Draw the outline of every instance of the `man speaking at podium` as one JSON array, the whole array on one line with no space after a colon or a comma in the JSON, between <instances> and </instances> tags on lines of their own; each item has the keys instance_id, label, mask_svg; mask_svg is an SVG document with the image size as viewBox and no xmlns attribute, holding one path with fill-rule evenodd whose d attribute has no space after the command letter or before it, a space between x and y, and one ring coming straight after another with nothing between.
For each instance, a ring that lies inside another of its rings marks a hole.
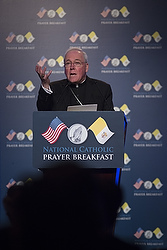
<instances>
[{"instance_id":1,"label":"man speaking at podium","mask_svg":"<svg viewBox=\"0 0 167 250\"><path fill-rule=\"evenodd\" d=\"M78 48L72 48L68 49L65 55L64 62L65 71L66 79L50 82L49 76L50 76L52 72L51 69L46 75L46 67L43 68L36 64L36 71L39 76L41 80L41 85L38 96L37 103L37 107L39 111L66 111L67 107L76 105L97 104L97 111L112 111L114 110L112 98L112 91L110 85L102 81L90 78L87 75L88 69L89 67L87 54L82 50Z\"/></svg>"}]
</instances>

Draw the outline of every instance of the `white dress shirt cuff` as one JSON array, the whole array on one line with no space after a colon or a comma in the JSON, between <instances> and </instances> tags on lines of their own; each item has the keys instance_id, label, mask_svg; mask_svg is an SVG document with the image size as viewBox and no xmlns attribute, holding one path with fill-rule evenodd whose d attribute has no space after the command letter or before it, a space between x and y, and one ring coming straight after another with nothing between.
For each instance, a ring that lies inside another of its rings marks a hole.
<instances>
[{"instance_id":1,"label":"white dress shirt cuff","mask_svg":"<svg viewBox=\"0 0 167 250\"><path fill-rule=\"evenodd\" d=\"M45 88L41 83L41 85L44 91L48 94L52 94L53 92L50 87L49 85L49 89Z\"/></svg>"}]
</instances>

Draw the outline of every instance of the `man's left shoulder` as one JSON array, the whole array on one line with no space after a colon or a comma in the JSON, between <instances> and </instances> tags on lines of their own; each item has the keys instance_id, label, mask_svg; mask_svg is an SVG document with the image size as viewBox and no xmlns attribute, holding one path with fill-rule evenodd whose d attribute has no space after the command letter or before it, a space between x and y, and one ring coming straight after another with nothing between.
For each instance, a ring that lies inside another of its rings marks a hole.
<instances>
[{"instance_id":1,"label":"man's left shoulder","mask_svg":"<svg viewBox=\"0 0 167 250\"><path fill-rule=\"evenodd\" d=\"M92 84L96 84L104 86L111 86L109 84L101 80L88 77L88 81Z\"/></svg>"}]
</instances>

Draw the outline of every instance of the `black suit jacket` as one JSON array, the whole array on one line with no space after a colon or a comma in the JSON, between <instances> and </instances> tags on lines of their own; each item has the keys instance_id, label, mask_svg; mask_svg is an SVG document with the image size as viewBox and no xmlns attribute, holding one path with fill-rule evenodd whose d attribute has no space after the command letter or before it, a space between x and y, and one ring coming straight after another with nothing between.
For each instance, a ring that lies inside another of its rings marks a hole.
<instances>
[{"instance_id":1,"label":"black suit jacket","mask_svg":"<svg viewBox=\"0 0 167 250\"><path fill-rule=\"evenodd\" d=\"M68 106L73 105L79 105L77 99L78 98L83 105L86 104L98 104L98 111L110 111L114 110L113 108L112 95L112 91L110 85L102 81L90 78L87 76L85 82L76 87L76 85L71 83L66 79L65 79L58 81L52 82L50 85L53 92L52 94L48 94L44 91L42 87L41 87L39 91L37 103L37 107L39 111L66 111ZM77 97L76 99L75 94Z\"/></svg>"}]
</instances>

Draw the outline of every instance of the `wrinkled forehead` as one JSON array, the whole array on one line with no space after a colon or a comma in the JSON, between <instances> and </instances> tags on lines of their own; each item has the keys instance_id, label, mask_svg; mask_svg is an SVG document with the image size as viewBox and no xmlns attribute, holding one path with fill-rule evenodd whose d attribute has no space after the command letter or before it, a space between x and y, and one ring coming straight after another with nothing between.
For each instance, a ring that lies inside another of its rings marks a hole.
<instances>
[{"instance_id":1,"label":"wrinkled forehead","mask_svg":"<svg viewBox=\"0 0 167 250\"><path fill-rule=\"evenodd\" d=\"M70 61L73 60L77 60L77 59L81 61L84 61L84 56L82 52L83 51L76 50L72 50L68 52L67 53L65 56L65 61L70 60Z\"/></svg>"}]
</instances>

